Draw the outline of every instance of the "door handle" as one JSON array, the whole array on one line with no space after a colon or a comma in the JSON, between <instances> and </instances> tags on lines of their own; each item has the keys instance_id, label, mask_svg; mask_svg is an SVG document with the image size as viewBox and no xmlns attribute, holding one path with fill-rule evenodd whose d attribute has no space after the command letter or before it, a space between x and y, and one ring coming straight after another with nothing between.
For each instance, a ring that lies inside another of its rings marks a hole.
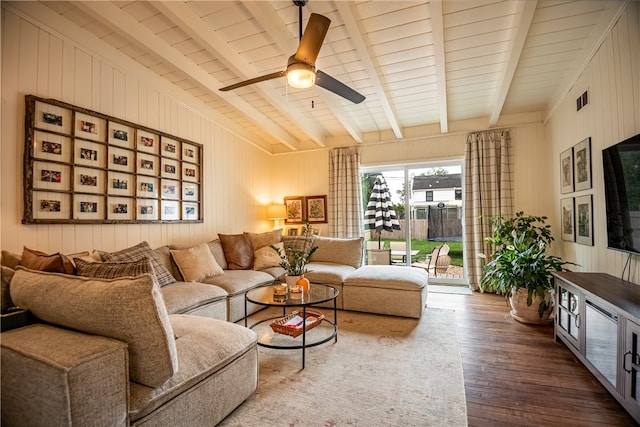
<instances>
[{"instance_id":1,"label":"door handle","mask_svg":"<svg viewBox=\"0 0 640 427\"><path fill-rule=\"evenodd\" d=\"M625 372L630 373L632 372L631 369L627 369L627 357L628 355L632 355L632 358L638 354L634 355L630 350L623 355L623 368Z\"/></svg>"}]
</instances>

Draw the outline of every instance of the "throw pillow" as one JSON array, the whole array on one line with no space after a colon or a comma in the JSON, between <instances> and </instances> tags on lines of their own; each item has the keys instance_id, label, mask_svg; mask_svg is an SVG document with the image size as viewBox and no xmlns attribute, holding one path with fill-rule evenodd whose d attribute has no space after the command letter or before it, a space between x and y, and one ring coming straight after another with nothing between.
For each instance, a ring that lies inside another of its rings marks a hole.
<instances>
[{"instance_id":1,"label":"throw pillow","mask_svg":"<svg viewBox=\"0 0 640 427\"><path fill-rule=\"evenodd\" d=\"M262 270L271 267L275 267L279 266L282 261L277 251L270 246L264 246L254 252L254 270ZM282 241L273 245L274 247L279 248L282 252L284 248Z\"/></svg>"},{"instance_id":2,"label":"throw pillow","mask_svg":"<svg viewBox=\"0 0 640 427\"><path fill-rule=\"evenodd\" d=\"M249 239L251 243L253 251L255 251L266 246L278 243L282 241L282 229L277 229L269 232L259 233L253 233L245 232L245 234Z\"/></svg>"},{"instance_id":3,"label":"throw pillow","mask_svg":"<svg viewBox=\"0 0 640 427\"><path fill-rule=\"evenodd\" d=\"M153 275L153 270L149 258L146 257L138 261L132 262L106 262L102 263L88 262L80 258L75 258L76 267L78 276L82 276L89 277L107 279L113 279L121 277L134 277L143 274L149 274Z\"/></svg>"},{"instance_id":4,"label":"throw pillow","mask_svg":"<svg viewBox=\"0 0 640 427\"><path fill-rule=\"evenodd\" d=\"M242 270L251 269L253 262L253 251L250 240L243 234L228 235L222 234L218 234L220 239L229 270Z\"/></svg>"},{"instance_id":5,"label":"throw pillow","mask_svg":"<svg viewBox=\"0 0 640 427\"><path fill-rule=\"evenodd\" d=\"M177 265L184 280L188 282L199 282L206 278L223 274L223 270L217 263L206 242L194 247L183 249L174 249L170 250L171 255Z\"/></svg>"},{"instance_id":6,"label":"throw pillow","mask_svg":"<svg viewBox=\"0 0 640 427\"><path fill-rule=\"evenodd\" d=\"M43 321L84 332L123 341L128 344L129 362L129 372L131 380L153 388L161 386L178 371L177 349L172 328L160 288L151 275L146 274L133 278L129 277L110 280L89 278L28 270L18 266L11 283L11 297L16 305L27 308L38 318Z\"/></svg>"},{"instance_id":7,"label":"throw pillow","mask_svg":"<svg viewBox=\"0 0 640 427\"><path fill-rule=\"evenodd\" d=\"M24 246L21 261L21 265L29 269L42 271L63 273L68 274L74 274L74 267L72 261L66 256L60 253L50 254L30 249Z\"/></svg>"},{"instance_id":8,"label":"throw pillow","mask_svg":"<svg viewBox=\"0 0 640 427\"><path fill-rule=\"evenodd\" d=\"M20 265L21 259L21 255L22 254L6 250L1 250L1 265L8 267L14 270Z\"/></svg>"},{"instance_id":9,"label":"throw pillow","mask_svg":"<svg viewBox=\"0 0 640 427\"><path fill-rule=\"evenodd\" d=\"M291 251L297 251L307 253L311 250L314 245L315 236L284 236L283 241L284 247L288 257L291 258Z\"/></svg>"},{"instance_id":10,"label":"throw pillow","mask_svg":"<svg viewBox=\"0 0 640 427\"><path fill-rule=\"evenodd\" d=\"M176 280L171 274L167 268L159 262L148 243L144 241L136 245L116 252L108 253L101 253L102 260L106 262L131 262L138 261L146 257L150 259L153 269L155 277L161 287L162 286L176 282Z\"/></svg>"}]
</instances>

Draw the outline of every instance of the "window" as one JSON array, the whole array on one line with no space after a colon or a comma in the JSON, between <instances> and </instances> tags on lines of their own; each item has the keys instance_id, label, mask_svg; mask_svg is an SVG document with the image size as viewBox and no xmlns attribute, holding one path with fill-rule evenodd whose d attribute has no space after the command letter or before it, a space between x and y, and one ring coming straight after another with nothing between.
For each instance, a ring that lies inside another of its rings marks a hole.
<instances>
[{"instance_id":1,"label":"window","mask_svg":"<svg viewBox=\"0 0 640 427\"><path fill-rule=\"evenodd\" d=\"M460 189L455 189L455 200L462 200L462 190Z\"/></svg>"},{"instance_id":2,"label":"window","mask_svg":"<svg viewBox=\"0 0 640 427\"><path fill-rule=\"evenodd\" d=\"M434 200L433 195L433 191L426 191L426 201L432 201Z\"/></svg>"}]
</instances>

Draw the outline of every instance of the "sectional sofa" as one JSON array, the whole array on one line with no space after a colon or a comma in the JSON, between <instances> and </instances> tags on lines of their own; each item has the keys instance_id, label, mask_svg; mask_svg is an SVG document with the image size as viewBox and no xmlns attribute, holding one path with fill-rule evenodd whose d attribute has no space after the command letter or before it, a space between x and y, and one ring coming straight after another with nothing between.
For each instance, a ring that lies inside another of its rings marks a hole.
<instances>
[{"instance_id":1,"label":"sectional sofa","mask_svg":"<svg viewBox=\"0 0 640 427\"><path fill-rule=\"evenodd\" d=\"M256 390L258 369L257 338L254 332L236 323L245 316L244 293L251 288L279 281L284 273L272 245L286 247L304 244L303 237L283 237L280 230L266 233L220 234L218 239L193 246L171 245L153 249L145 242L117 252L95 251L67 256L60 254L47 255L26 248L21 255L2 251L2 306L17 305L27 308L41 322L2 333L2 425L171 425L210 426L218 423ZM426 271L414 268L362 266L363 240L317 237L312 242L318 249L311 259L306 276L313 283L331 284L340 291L337 306L341 309L420 317L426 298ZM262 308L249 305L249 314Z\"/></svg>"}]
</instances>

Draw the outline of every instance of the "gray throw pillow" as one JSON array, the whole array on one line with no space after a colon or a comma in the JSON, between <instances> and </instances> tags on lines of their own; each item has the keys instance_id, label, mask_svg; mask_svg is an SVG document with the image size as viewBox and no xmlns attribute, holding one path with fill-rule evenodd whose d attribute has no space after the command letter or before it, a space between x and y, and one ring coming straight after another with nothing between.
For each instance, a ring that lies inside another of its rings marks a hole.
<instances>
[{"instance_id":1,"label":"gray throw pillow","mask_svg":"<svg viewBox=\"0 0 640 427\"><path fill-rule=\"evenodd\" d=\"M154 275L160 286L162 286L176 282L176 280L167 268L156 258L155 254L149 244L145 241L144 241L136 245L116 252L108 253L101 253L104 262L131 262L138 261L146 257L150 259L153 269Z\"/></svg>"},{"instance_id":2,"label":"gray throw pillow","mask_svg":"<svg viewBox=\"0 0 640 427\"><path fill-rule=\"evenodd\" d=\"M143 259L132 262L109 262L99 263L89 262L79 258L75 258L76 267L78 276L82 276L105 279L113 279L121 277L135 277L147 273L153 275L154 272L149 258L145 257Z\"/></svg>"}]
</instances>

